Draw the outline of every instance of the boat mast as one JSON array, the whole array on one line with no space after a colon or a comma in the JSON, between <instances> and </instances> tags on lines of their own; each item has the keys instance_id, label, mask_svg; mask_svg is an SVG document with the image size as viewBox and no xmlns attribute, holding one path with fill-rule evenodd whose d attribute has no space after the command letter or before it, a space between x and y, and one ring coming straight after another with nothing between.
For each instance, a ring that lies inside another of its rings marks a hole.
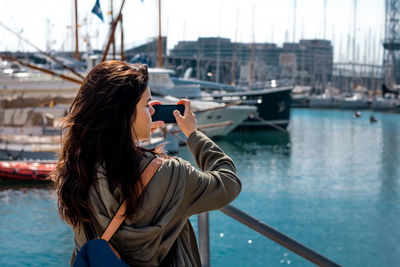
<instances>
[{"instance_id":1,"label":"boat mast","mask_svg":"<svg viewBox=\"0 0 400 267\"><path fill-rule=\"evenodd\" d=\"M122 15L122 10L125 3L125 0L123 0L120 8L119 13L112 26L111 34L109 39L107 43L106 49L104 51L102 59L102 62L106 60L107 55L112 41L114 36L115 30L118 23L119 22Z\"/></svg>"},{"instance_id":2,"label":"boat mast","mask_svg":"<svg viewBox=\"0 0 400 267\"><path fill-rule=\"evenodd\" d=\"M324 14L323 19L323 39L326 40L326 32L327 16L327 0L324 0L323 10Z\"/></svg>"},{"instance_id":3,"label":"boat mast","mask_svg":"<svg viewBox=\"0 0 400 267\"><path fill-rule=\"evenodd\" d=\"M112 52L113 58L115 61L116 56L115 41L114 35L112 35ZM113 9L113 0L110 0L110 5L111 21L111 26L112 26L114 22Z\"/></svg>"},{"instance_id":4,"label":"boat mast","mask_svg":"<svg viewBox=\"0 0 400 267\"><path fill-rule=\"evenodd\" d=\"M1 54L0 53L0 58L4 60L13 61L17 62L21 65L36 70L55 76L74 83L80 84L83 82L80 80L78 80L69 76L57 73L51 70L50 70L33 65L22 61L16 58Z\"/></svg>"},{"instance_id":5,"label":"boat mast","mask_svg":"<svg viewBox=\"0 0 400 267\"><path fill-rule=\"evenodd\" d=\"M254 69L254 56L255 44L254 21L255 11L255 7L253 4L252 17L252 39L251 48L250 63L249 80L249 86L250 88L253 83Z\"/></svg>"},{"instance_id":6,"label":"boat mast","mask_svg":"<svg viewBox=\"0 0 400 267\"><path fill-rule=\"evenodd\" d=\"M323 9L323 39L326 40L326 34L327 14L327 0L324 0ZM326 65L324 61L322 68L322 89L325 94L326 87L326 83L327 81L326 72L327 74ZM334 33L334 29L332 32L332 36L333 34L331 41L333 45L335 42Z\"/></svg>"},{"instance_id":7,"label":"boat mast","mask_svg":"<svg viewBox=\"0 0 400 267\"><path fill-rule=\"evenodd\" d=\"M353 21L353 34L352 53L352 80L351 93L353 93L353 90L355 86L355 72L356 54L356 30L357 24L356 26L357 20L356 16L357 14L357 0L354 0L354 5L353 16L354 20Z\"/></svg>"},{"instance_id":8,"label":"boat mast","mask_svg":"<svg viewBox=\"0 0 400 267\"><path fill-rule=\"evenodd\" d=\"M235 86L235 76L236 68L235 70L236 64L236 60L237 54L236 56L237 42L238 29L239 13L239 8L237 8L236 25L235 33L235 37L233 47L233 57L231 71L231 85L234 86Z\"/></svg>"},{"instance_id":9,"label":"boat mast","mask_svg":"<svg viewBox=\"0 0 400 267\"><path fill-rule=\"evenodd\" d=\"M74 7L75 11L75 59L78 60L79 60L79 52L78 35L78 13L77 4L77 0L74 1L75 5Z\"/></svg>"},{"instance_id":10,"label":"boat mast","mask_svg":"<svg viewBox=\"0 0 400 267\"><path fill-rule=\"evenodd\" d=\"M296 32L296 10L297 2L298 1L294 0L293 19L293 28L292 53L293 56L292 61L292 85L295 86L295 78L296 66L297 60L295 50Z\"/></svg>"},{"instance_id":11,"label":"boat mast","mask_svg":"<svg viewBox=\"0 0 400 267\"><path fill-rule=\"evenodd\" d=\"M121 13L120 21L120 25L121 39L121 49L120 53L121 57L121 61L125 61L126 57L125 59L124 50L124 40L123 23L123 17Z\"/></svg>"},{"instance_id":12,"label":"boat mast","mask_svg":"<svg viewBox=\"0 0 400 267\"><path fill-rule=\"evenodd\" d=\"M158 19L159 32L158 39L158 67L161 68L163 67L162 60L162 48L163 44L162 44L161 27L161 0L158 1L159 6Z\"/></svg>"},{"instance_id":13,"label":"boat mast","mask_svg":"<svg viewBox=\"0 0 400 267\"><path fill-rule=\"evenodd\" d=\"M84 78L84 77L72 68L66 65L61 61L56 58L50 54L41 50L41 49L32 43L28 40L23 37L18 33L15 32L5 25L0 22L0 25L8 31L15 35L21 40L28 44L34 48L40 53L50 58L59 64L64 68L68 69L69 70L77 76L83 80Z\"/></svg>"}]
</instances>

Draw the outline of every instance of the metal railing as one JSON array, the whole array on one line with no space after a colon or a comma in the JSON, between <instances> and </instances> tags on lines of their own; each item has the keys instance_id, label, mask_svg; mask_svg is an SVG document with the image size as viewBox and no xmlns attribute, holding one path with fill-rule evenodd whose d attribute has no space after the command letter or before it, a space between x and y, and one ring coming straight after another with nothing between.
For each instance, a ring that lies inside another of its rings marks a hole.
<instances>
[{"instance_id":1,"label":"metal railing","mask_svg":"<svg viewBox=\"0 0 400 267\"><path fill-rule=\"evenodd\" d=\"M231 205L228 205L219 210L239 222L274 241L282 246L283 246L313 263L320 266L340 266L340 265L296 241L264 223L239 209ZM202 266L209 267L210 265L210 253L209 230L209 217L207 212L199 215L198 220L199 247Z\"/></svg>"}]
</instances>

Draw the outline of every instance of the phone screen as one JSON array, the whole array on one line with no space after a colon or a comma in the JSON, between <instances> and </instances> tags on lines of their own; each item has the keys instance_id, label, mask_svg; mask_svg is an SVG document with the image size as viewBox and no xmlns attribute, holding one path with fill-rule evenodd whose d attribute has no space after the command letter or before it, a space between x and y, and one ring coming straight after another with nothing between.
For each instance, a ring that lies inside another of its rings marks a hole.
<instances>
[{"instance_id":1,"label":"phone screen","mask_svg":"<svg viewBox=\"0 0 400 267\"><path fill-rule=\"evenodd\" d=\"M167 105L154 105L153 108L155 109L155 113L152 116L152 121L163 121L166 123L176 123L176 120L173 114L173 110L178 110L183 116L185 108L183 104L177 105L169 105L165 104Z\"/></svg>"}]
</instances>

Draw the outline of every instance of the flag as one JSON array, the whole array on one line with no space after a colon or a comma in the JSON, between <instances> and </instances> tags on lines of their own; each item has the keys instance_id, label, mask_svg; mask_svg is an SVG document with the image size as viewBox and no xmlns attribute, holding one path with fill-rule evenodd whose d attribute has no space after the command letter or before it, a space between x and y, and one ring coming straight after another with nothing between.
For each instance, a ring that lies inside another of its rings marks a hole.
<instances>
[{"instance_id":1,"label":"flag","mask_svg":"<svg viewBox=\"0 0 400 267\"><path fill-rule=\"evenodd\" d=\"M104 20L103 15L101 9L99 0L96 0L96 2L92 10L90 11L99 17L99 20L100 18L103 22Z\"/></svg>"}]
</instances>

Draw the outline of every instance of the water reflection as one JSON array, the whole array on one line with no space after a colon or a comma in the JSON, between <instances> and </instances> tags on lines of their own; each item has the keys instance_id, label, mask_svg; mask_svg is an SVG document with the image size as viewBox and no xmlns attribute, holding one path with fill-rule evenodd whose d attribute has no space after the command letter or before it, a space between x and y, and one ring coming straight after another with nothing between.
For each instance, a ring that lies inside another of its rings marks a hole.
<instances>
[{"instance_id":1,"label":"water reflection","mask_svg":"<svg viewBox=\"0 0 400 267\"><path fill-rule=\"evenodd\" d=\"M399 124L394 121L398 117L391 116L387 116L381 121L382 127L382 134L381 138L382 142L381 147L382 145L380 160L381 169L380 167L379 179L381 180L380 196L383 198L391 198L396 195L399 191L400 161L400 157L399 153L400 149L400 144L399 135L400 129Z\"/></svg>"},{"instance_id":2,"label":"water reflection","mask_svg":"<svg viewBox=\"0 0 400 267\"><path fill-rule=\"evenodd\" d=\"M54 189L54 184L50 181L28 181L18 180L0 179L0 191L2 191L10 189L20 190L37 189L44 189L49 190Z\"/></svg>"},{"instance_id":3,"label":"water reflection","mask_svg":"<svg viewBox=\"0 0 400 267\"><path fill-rule=\"evenodd\" d=\"M264 130L249 130L247 131L235 131L226 136L222 139L217 142L221 146L226 149L239 151L244 154L256 154L260 151L269 151L274 153L283 154L289 156L291 148L290 141L290 136L289 132L276 131Z\"/></svg>"}]
</instances>

